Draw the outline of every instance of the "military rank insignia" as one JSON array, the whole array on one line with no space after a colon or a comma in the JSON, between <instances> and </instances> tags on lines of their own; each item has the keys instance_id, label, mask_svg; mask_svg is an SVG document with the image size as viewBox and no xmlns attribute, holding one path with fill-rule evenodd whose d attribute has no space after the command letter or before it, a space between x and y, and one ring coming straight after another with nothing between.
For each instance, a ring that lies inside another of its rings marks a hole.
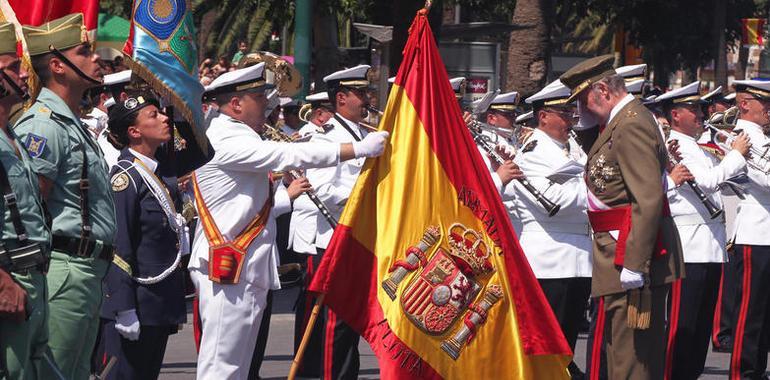
<instances>
[{"instance_id":1,"label":"military rank insignia","mask_svg":"<svg viewBox=\"0 0 770 380\"><path fill-rule=\"evenodd\" d=\"M129 176L125 173L118 173L113 176L111 180L111 187L113 192L120 192L124 190L128 187L129 181Z\"/></svg>"},{"instance_id":2,"label":"military rank insignia","mask_svg":"<svg viewBox=\"0 0 770 380\"><path fill-rule=\"evenodd\" d=\"M407 250L405 259L396 262L381 285L390 299L395 301L399 296L402 311L414 325L429 336L441 337L450 332L455 332L442 341L441 347L449 356L456 360L459 356L464 345L471 341L475 330L480 328L490 308L503 298L502 286L490 282L490 277L495 271L490 257L491 251L478 232L459 223L455 223L449 227L446 239L447 248L440 245L441 231L437 226L428 226L421 241ZM398 289L400 284L405 281L410 274L414 274L399 294Z\"/></svg>"},{"instance_id":3,"label":"military rank insignia","mask_svg":"<svg viewBox=\"0 0 770 380\"><path fill-rule=\"evenodd\" d=\"M522 149L522 153L526 153L532 151L536 148L538 142L537 140L533 140L525 145Z\"/></svg>"},{"instance_id":4,"label":"military rank insignia","mask_svg":"<svg viewBox=\"0 0 770 380\"><path fill-rule=\"evenodd\" d=\"M47 138L34 134L30 133L27 137L25 142L25 146L28 152L31 157L36 158L40 157L44 151L47 142Z\"/></svg>"}]
</instances>

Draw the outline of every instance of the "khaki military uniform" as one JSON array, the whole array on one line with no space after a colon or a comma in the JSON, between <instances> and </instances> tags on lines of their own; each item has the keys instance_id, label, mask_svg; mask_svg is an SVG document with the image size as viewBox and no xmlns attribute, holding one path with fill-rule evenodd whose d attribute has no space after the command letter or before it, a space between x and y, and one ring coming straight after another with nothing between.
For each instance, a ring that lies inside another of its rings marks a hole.
<instances>
[{"instance_id":1,"label":"khaki military uniform","mask_svg":"<svg viewBox=\"0 0 770 380\"><path fill-rule=\"evenodd\" d=\"M643 330L630 329L627 325L627 295L621 286L620 275L622 267L615 264L616 236L613 231L594 233L592 295L602 297L605 324L602 334L607 343L609 378L648 379L662 378L665 352L665 321L667 285L685 274L679 237L672 217L665 214L664 174L668 159L665 144L653 117L639 100L626 98L621 103L627 102L610 120L605 129L601 132L588 155L586 178L589 194L589 209L613 208L631 205L631 228L627 238L623 265L630 270L644 273L652 292L650 328ZM662 256L653 256L659 244L668 252Z\"/></svg>"}]
</instances>

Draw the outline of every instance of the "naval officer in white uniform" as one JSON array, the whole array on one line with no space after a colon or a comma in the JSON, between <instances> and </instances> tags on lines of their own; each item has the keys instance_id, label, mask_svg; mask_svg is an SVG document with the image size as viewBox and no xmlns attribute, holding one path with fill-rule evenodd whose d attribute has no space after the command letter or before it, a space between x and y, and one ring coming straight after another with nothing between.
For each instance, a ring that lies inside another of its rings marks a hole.
<instances>
[{"instance_id":1,"label":"naval officer in white uniform","mask_svg":"<svg viewBox=\"0 0 770 380\"><path fill-rule=\"evenodd\" d=\"M263 141L258 134L264 123L266 106L264 71L264 63L256 65L224 74L207 87L205 96L219 105L220 115L213 119L206 133L215 151L214 158L195 172L194 183L196 202L201 221L194 240L191 260L188 268L198 292L202 325L202 338L197 366L197 378L202 379L243 379L247 377L268 290L279 288L277 250L275 246L275 220L271 214L279 214L278 205L286 204L287 192L273 192L269 172L305 167L333 166L347 160L378 156L384 149L388 133L378 133L353 144L298 143L294 144ZM274 200L277 210L271 210Z\"/></svg>"},{"instance_id":2,"label":"naval officer in white uniform","mask_svg":"<svg viewBox=\"0 0 770 380\"><path fill-rule=\"evenodd\" d=\"M524 142L515 160L531 184L547 198L561 207L558 213L551 217L543 206L516 181L507 186L516 188L515 207L523 225L519 242L570 346L574 350L580 325L583 321L587 303L590 295L592 267L591 259L592 243L589 232L586 197L586 186L583 178L586 156L575 141L570 138L570 131L575 122L573 105L566 103L571 91L557 79L537 93L526 99L526 103L531 104L537 126ZM573 361L568 368L573 377L583 374Z\"/></svg>"},{"instance_id":3,"label":"naval officer in white uniform","mask_svg":"<svg viewBox=\"0 0 770 380\"><path fill-rule=\"evenodd\" d=\"M666 377L674 379L696 379L702 374L708 349L719 286L722 263L727 262L724 214L713 217L689 185L679 186L670 186L667 194L671 214L678 229L684 256L686 278L676 281L672 286L672 293L669 299L670 308L668 346L666 361ZM721 210L723 206L719 186L728 179L744 172L746 168L746 159L749 149L748 139L744 136L736 140L731 151L727 153L721 163L712 155L701 148L696 139L703 130L702 100L699 93L700 80L664 94L656 98L671 126L668 143L678 142L680 161L692 173L699 188L714 208Z\"/></svg>"}]
</instances>

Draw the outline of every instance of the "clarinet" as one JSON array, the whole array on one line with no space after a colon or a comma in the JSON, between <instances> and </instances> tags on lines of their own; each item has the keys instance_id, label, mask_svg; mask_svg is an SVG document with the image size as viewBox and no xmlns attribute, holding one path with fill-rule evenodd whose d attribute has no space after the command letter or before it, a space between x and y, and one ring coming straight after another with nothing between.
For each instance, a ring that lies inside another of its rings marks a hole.
<instances>
[{"instance_id":1,"label":"clarinet","mask_svg":"<svg viewBox=\"0 0 770 380\"><path fill-rule=\"evenodd\" d=\"M714 219L723 213L723 209L718 209L711 201L708 197L700 188L697 183L693 180L687 180L686 182L702 203L710 214L711 219ZM667 148L668 155L670 160L675 164L679 164L679 162Z\"/></svg>"},{"instance_id":2,"label":"clarinet","mask_svg":"<svg viewBox=\"0 0 770 380\"><path fill-rule=\"evenodd\" d=\"M307 190L305 193L315 205L321 213L324 218L333 229L337 227L338 222L323 202L318 197L314 190ZM265 139L278 142L295 142L292 138L280 130L265 123L264 130L261 134ZM290 176L295 179L305 177L299 170L293 169L289 171Z\"/></svg>"},{"instance_id":3,"label":"clarinet","mask_svg":"<svg viewBox=\"0 0 770 380\"><path fill-rule=\"evenodd\" d=\"M554 216L560 209L560 205L556 204L548 199L525 178L517 179L522 186L544 207L550 217ZM487 154L501 166L505 160L495 151L495 147L488 141L484 137L482 134L477 131L479 121L472 121L473 125L469 125L469 130L475 142L484 149Z\"/></svg>"}]
</instances>

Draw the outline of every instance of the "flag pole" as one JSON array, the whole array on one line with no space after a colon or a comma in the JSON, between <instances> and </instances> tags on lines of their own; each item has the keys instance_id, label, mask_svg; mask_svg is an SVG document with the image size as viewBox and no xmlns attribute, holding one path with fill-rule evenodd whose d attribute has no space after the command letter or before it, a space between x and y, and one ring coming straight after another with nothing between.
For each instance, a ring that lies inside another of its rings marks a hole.
<instances>
[{"instance_id":1,"label":"flag pole","mask_svg":"<svg viewBox=\"0 0 770 380\"><path fill-rule=\"evenodd\" d=\"M313 330L316 321L325 297L325 294L320 294L317 298L312 310L300 344L294 357L288 378L288 380L294 380L299 369L299 366L302 360Z\"/></svg>"}]
</instances>

